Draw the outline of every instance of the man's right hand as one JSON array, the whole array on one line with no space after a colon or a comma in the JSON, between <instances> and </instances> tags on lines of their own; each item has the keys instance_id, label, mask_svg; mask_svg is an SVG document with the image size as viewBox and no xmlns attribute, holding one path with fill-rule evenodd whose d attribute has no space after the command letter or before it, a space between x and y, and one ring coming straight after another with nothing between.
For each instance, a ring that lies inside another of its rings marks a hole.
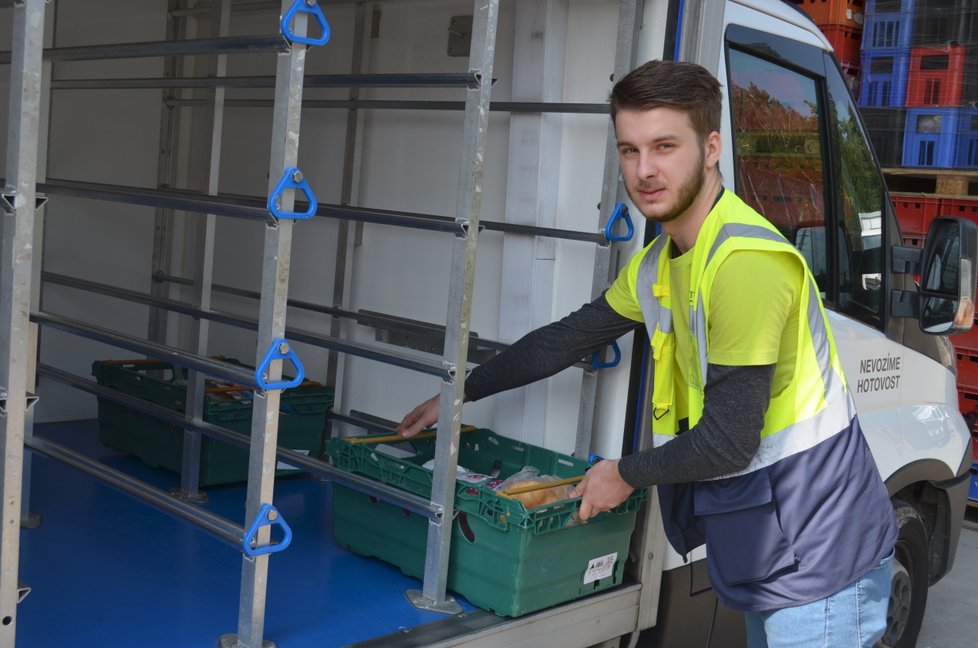
<instances>
[{"instance_id":1,"label":"man's right hand","mask_svg":"<svg viewBox=\"0 0 978 648\"><path fill-rule=\"evenodd\" d=\"M415 435L424 429L430 427L435 424L438 420L440 401L440 395L436 395L418 406L405 416L401 423L395 428L395 433L405 438L409 438Z\"/></svg>"}]
</instances>

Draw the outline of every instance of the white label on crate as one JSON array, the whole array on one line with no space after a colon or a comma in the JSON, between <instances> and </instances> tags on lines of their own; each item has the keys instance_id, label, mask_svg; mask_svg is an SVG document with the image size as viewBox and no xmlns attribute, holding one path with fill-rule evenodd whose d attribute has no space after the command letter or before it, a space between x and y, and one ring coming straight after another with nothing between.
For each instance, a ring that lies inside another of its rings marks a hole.
<instances>
[{"instance_id":1,"label":"white label on crate","mask_svg":"<svg viewBox=\"0 0 978 648\"><path fill-rule=\"evenodd\" d=\"M277 470L300 470L300 468L280 460L277 464ZM308 456L310 451L306 449L292 449L292 451L303 455Z\"/></svg>"},{"instance_id":2,"label":"white label on crate","mask_svg":"<svg viewBox=\"0 0 978 648\"><path fill-rule=\"evenodd\" d=\"M375 448L376 451L389 456L402 459L413 457L416 453L407 449L399 448L386 444L378 444Z\"/></svg>"},{"instance_id":3,"label":"white label on crate","mask_svg":"<svg viewBox=\"0 0 978 648\"><path fill-rule=\"evenodd\" d=\"M595 558L589 561L588 567L584 574L583 584L588 584L612 575L619 554L616 552L601 557Z\"/></svg>"},{"instance_id":4,"label":"white label on crate","mask_svg":"<svg viewBox=\"0 0 978 648\"><path fill-rule=\"evenodd\" d=\"M478 473L470 472L458 472L456 480L470 484L479 484L489 480L490 476Z\"/></svg>"}]
</instances>

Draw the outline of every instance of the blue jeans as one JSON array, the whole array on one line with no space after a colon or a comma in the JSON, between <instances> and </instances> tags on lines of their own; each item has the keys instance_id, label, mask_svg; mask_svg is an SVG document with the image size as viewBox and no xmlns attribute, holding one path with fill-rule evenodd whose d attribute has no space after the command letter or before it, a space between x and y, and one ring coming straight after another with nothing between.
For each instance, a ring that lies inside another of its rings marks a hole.
<instances>
[{"instance_id":1,"label":"blue jeans","mask_svg":"<svg viewBox=\"0 0 978 648\"><path fill-rule=\"evenodd\" d=\"M886 630L886 619L891 583L893 554L892 552L861 579L826 598L800 606L767 611L746 613L748 648L872 648Z\"/></svg>"}]
</instances>

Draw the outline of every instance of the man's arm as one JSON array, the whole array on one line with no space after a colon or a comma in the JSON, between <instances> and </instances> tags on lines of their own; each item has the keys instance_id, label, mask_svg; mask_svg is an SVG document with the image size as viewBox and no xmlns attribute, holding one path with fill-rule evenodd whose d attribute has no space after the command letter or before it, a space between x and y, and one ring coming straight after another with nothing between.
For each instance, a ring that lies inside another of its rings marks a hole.
<instances>
[{"instance_id":1,"label":"man's arm","mask_svg":"<svg viewBox=\"0 0 978 648\"><path fill-rule=\"evenodd\" d=\"M581 521L615 507L627 498L634 489L651 485L694 481L714 478L736 472L746 467L758 448L764 416L770 400L770 387L774 372L774 365L754 366L726 366L709 364L703 415L696 425L667 444L616 460L601 461L588 471L570 495L584 497L578 514Z\"/></svg>"},{"instance_id":2,"label":"man's arm","mask_svg":"<svg viewBox=\"0 0 978 648\"><path fill-rule=\"evenodd\" d=\"M604 345L639 327L642 324L616 313L603 295L560 320L530 332L486 363L475 368L466 380L465 389L467 401L475 401L490 395L525 385L549 377L570 366Z\"/></svg>"},{"instance_id":3,"label":"man's arm","mask_svg":"<svg viewBox=\"0 0 978 648\"><path fill-rule=\"evenodd\" d=\"M630 486L637 487L711 479L737 472L746 468L758 449L765 413L769 404L774 365L733 367L709 364L703 415L695 426L665 445L622 458L618 466L620 475Z\"/></svg>"},{"instance_id":4,"label":"man's arm","mask_svg":"<svg viewBox=\"0 0 978 648\"><path fill-rule=\"evenodd\" d=\"M575 363L598 348L639 327L641 323L622 316L612 309L603 295L560 320L532 331L488 361L474 369L465 382L465 401L474 401L490 395L525 385L553 375ZM417 407L405 417L396 429L397 434L408 437L435 423L438 417L439 397L435 396Z\"/></svg>"}]
</instances>

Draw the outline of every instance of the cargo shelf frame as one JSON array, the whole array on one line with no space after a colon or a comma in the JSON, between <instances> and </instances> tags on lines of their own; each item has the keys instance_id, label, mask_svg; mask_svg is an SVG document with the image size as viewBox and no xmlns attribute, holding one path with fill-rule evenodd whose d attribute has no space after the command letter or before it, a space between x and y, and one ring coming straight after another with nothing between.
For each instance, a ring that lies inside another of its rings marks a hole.
<instances>
[{"instance_id":1,"label":"cargo shelf frame","mask_svg":"<svg viewBox=\"0 0 978 648\"><path fill-rule=\"evenodd\" d=\"M597 245L593 293L598 294L608 281L612 246L601 236L618 196L616 156L606 155L598 233L481 221L481 186L488 117L491 110L605 114L606 105L547 102L492 102L491 94L499 0L477 1L469 74L452 76L416 75L416 79L368 77L355 71L347 78L304 76L305 46L287 43L281 37L228 37L227 20L234 7L229 0L215 0L208 9L185 9L179 0L171 0L171 17L184 18L219 11L221 25L211 38L182 38L178 20L171 24L172 41L43 49L16 42L8 60L0 53L0 64L30 54L38 71L43 61L66 61L154 56L175 57L209 55L214 57L213 77L204 81L184 77L177 57L168 62L169 79L52 81L50 89L134 87L208 90L207 99L173 96L161 123L161 143L180 127L172 121L181 107L205 107L211 138L206 195L167 189L176 162L167 150L159 168L159 189L154 190L52 180L36 183L36 169L8 172L22 197L45 188L49 193L87 197L158 207L153 265L161 275L150 296L115 291L117 297L152 307L148 340L138 340L28 306L10 335L19 335L28 325L26 314L41 324L164 358L203 374L226 376L255 388L255 379L229 364L207 358L207 322L215 319L258 330L258 349L265 350L280 336L367 358L375 351L344 344L335 328L328 337L286 328L287 289L293 222L270 218L266 208L242 197L220 197L217 185L222 116L227 105L273 107L273 143L269 166L269 193L285 168L296 167L302 107L360 110L394 108L462 111L464 122L460 172L455 216L408 215L353 207L348 204L358 171L355 162L344 173L345 198L340 206L321 206L322 215L343 219L339 246L352 246L351 222L382 222L450 233L453 238L444 350L441 362L416 362L409 368L442 378L439 429L450 433L438 435L431 501L329 470L329 466L276 447L279 392L257 389L251 438L204 423L199 413L204 381L194 380L185 413L167 413L142 406L144 412L183 427L191 443L181 488L185 496L197 494L193 446L202 434L251 449L245 520L254 519L262 502L271 502L275 480L261 469L282 458L306 470L369 492L428 516L429 528L423 588L410 596L417 606L447 612L459 610L446 591L461 410L468 353L475 260L480 230L584 241ZM266 225L257 321L221 313L211 308L214 217L220 215L262 221ZM27 439L28 448L65 462L201 526L232 544L240 544L239 525L194 514L198 507L147 489L44 439ZM203 243L195 275L193 304L178 304L168 300L166 254L171 245L167 221L175 210L202 213L200 236ZM270 644L263 639L268 556L243 560L237 634L221 637L222 645L255 648ZM355 88L381 84L413 83L437 88L449 82L467 88L465 102L374 102L359 99ZM237 82L223 73L226 53L272 51L279 57L276 76ZM620 2L619 47L614 73L617 79L634 62L634 35L640 24L642 0ZM166 312L182 312L200 323L189 352L163 345ZM596 376L586 373L577 445L579 453L589 450ZM302 91L319 83L353 87L348 100L330 101L303 100ZM224 90L235 83L275 89L275 100L226 100ZM53 368L41 366L40 374L109 399L121 397ZM11 435L12 419L7 415L4 439L7 462L23 452L24 440ZM348 125L347 157L357 158L361 123L352 115ZM348 258L340 254L334 297L342 298L349 281ZM29 426L25 385L7 384L15 404L21 392L25 397L19 427ZM278 6L284 14L291 1L234 3L255 12ZM10 141L36 139L38 130L12 123ZM376 353L376 359L407 367L407 360L390 353ZM16 374L25 358L0 358L6 370ZM0 615L7 612L9 579L0 590ZM11 287L9 296L31 301L30 289ZM44 11L45 0L24 0L28 11ZM7 575L9 544L0 544L0 560ZM287 195L281 207L287 212L302 203ZM18 493L4 476L4 501ZM274 363L269 380L281 377L280 363ZM6 308L8 274L0 274ZM297 18L295 33L305 33L305 18ZM268 528L259 533L258 544L269 543ZM29 165L30 156L18 151L17 161ZM43 35L24 27L39 44ZM38 105L24 108L37 119ZM30 190L18 188L30 177ZM44 281L60 282L49 272ZM5 226L4 253L9 245ZM113 288L95 288L109 295Z\"/></svg>"}]
</instances>

